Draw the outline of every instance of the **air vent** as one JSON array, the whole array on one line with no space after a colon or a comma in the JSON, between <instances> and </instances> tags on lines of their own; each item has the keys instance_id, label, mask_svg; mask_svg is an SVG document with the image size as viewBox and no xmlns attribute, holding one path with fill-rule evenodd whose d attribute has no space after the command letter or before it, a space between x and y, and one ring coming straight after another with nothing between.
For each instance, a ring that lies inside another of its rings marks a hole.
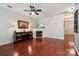
<instances>
[{"instance_id":1,"label":"air vent","mask_svg":"<svg viewBox=\"0 0 79 59\"><path fill-rule=\"evenodd\" d=\"M14 8L10 5L7 5L7 7L12 8Z\"/></svg>"}]
</instances>

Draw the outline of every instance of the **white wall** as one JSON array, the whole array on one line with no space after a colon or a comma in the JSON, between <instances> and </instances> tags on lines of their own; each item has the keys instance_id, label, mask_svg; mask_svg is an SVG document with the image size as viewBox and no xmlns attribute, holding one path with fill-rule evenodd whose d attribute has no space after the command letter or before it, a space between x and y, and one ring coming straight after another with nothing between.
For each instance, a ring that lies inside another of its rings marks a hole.
<instances>
[{"instance_id":1,"label":"white wall","mask_svg":"<svg viewBox=\"0 0 79 59\"><path fill-rule=\"evenodd\" d=\"M75 33L75 48L77 51L79 55L79 25L78 27L78 33ZM78 2L75 6L77 10L78 8L78 26L79 24L79 4Z\"/></svg>"},{"instance_id":2,"label":"white wall","mask_svg":"<svg viewBox=\"0 0 79 59\"><path fill-rule=\"evenodd\" d=\"M14 25L17 25L17 20L25 20L31 23L30 24L29 26L35 25L35 20L31 18L29 18L26 16L24 16L16 12L11 11L7 9L0 7L0 45L8 43L13 42L13 33L15 30L16 29L21 30L19 31L23 31L23 30L16 28L18 27ZM30 28L29 27L29 29L30 29Z\"/></svg>"},{"instance_id":3,"label":"white wall","mask_svg":"<svg viewBox=\"0 0 79 59\"><path fill-rule=\"evenodd\" d=\"M0 7L0 45L8 43L13 42L13 33L15 30L24 31L22 30L17 28L17 20L25 20L29 22L30 22L29 29L26 30L26 31L30 29L30 26L35 26L37 21L35 19L31 18L28 17L13 11L11 11L7 9ZM63 15L60 14L60 15L55 16L51 18L41 19L38 20L38 23L43 23L45 27L45 32L44 37L47 37L60 39L64 39L64 25L63 27L64 23L64 19Z\"/></svg>"},{"instance_id":4,"label":"white wall","mask_svg":"<svg viewBox=\"0 0 79 59\"><path fill-rule=\"evenodd\" d=\"M51 18L41 19L40 18L38 22L41 23L45 26L46 32L45 30L46 34L45 32L45 37L54 38L60 39L64 40L64 16L60 14Z\"/></svg>"}]
</instances>

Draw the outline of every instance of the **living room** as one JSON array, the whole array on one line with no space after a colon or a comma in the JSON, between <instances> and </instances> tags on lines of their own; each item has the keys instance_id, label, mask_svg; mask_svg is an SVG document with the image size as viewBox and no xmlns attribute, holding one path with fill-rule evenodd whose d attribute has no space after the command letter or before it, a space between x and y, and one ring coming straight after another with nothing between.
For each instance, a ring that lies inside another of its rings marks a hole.
<instances>
[{"instance_id":1,"label":"living room","mask_svg":"<svg viewBox=\"0 0 79 59\"><path fill-rule=\"evenodd\" d=\"M11 56L9 55L13 56L17 55L18 56L69 56L78 55L78 47L79 45L76 44L78 44L78 40L74 41L74 35L77 36L77 35L78 34L74 34L74 20L73 21L75 12L79 7L78 6L79 4L71 3L0 3L0 33L1 33L0 36L0 55L5 56ZM75 44L76 50L75 52L74 46ZM77 33L77 31L75 31L75 33ZM70 43L70 47L69 45Z\"/></svg>"}]
</instances>

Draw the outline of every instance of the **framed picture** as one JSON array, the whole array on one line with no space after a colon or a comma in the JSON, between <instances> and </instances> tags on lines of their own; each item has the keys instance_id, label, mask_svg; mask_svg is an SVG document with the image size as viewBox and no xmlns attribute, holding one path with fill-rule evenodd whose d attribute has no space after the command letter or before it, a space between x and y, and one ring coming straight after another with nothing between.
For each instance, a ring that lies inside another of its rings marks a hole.
<instances>
[{"instance_id":1,"label":"framed picture","mask_svg":"<svg viewBox=\"0 0 79 59\"><path fill-rule=\"evenodd\" d=\"M23 29L25 29L29 27L29 22L24 21L20 20L18 20L18 28Z\"/></svg>"}]
</instances>

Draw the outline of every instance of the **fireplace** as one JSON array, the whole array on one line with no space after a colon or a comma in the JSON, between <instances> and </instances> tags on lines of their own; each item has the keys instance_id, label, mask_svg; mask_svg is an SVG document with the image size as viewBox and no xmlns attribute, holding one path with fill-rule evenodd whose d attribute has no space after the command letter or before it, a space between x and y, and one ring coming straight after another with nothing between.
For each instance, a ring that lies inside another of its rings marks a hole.
<instances>
[{"instance_id":1,"label":"fireplace","mask_svg":"<svg viewBox=\"0 0 79 59\"><path fill-rule=\"evenodd\" d=\"M36 37L42 38L42 31L36 31Z\"/></svg>"}]
</instances>

